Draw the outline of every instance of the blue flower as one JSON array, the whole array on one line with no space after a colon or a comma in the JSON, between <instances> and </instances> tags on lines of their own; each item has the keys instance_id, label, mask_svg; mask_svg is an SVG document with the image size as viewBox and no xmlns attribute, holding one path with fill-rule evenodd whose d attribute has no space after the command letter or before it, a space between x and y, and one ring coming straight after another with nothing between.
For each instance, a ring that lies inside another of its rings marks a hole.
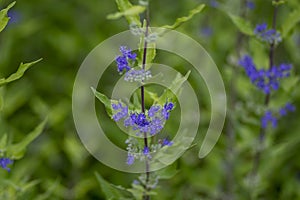
<instances>
[{"instance_id":1,"label":"blue flower","mask_svg":"<svg viewBox=\"0 0 300 200\"><path fill-rule=\"evenodd\" d=\"M113 120L117 122L118 121L128 116L128 107L126 106L122 106L122 103L120 102L117 104L112 104L112 107L114 111L117 111L117 113L112 116Z\"/></svg>"},{"instance_id":2,"label":"blue flower","mask_svg":"<svg viewBox=\"0 0 300 200\"><path fill-rule=\"evenodd\" d=\"M261 122L262 128L265 128L263 129L267 128L267 127L270 121L272 123L272 127L275 128L277 125L277 119L273 114L271 111L266 111L264 116L262 117Z\"/></svg>"},{"instance_id":3,"label":"blue flower","mask_svg":"<svg viewBox=\"0 0 300 200\"><path fill-rule=\"evenodd\" d=\"M217 8L219 6L219 2L215 0L210 0L210 6L214 8Z\"/></svg>"},{"instance_id":4,"label":"blue flower","mask_svg":"<svg viewBox=\"0 0 300 200\"><path fill-rule=\"evenodd\" d=\"M134 156L134 155L128 153L127 162L126 160L127 165L132 165L133 164L135 159Z\"/></svg>"},{"instance_id":5,"label":"blue flower","mask_svg":"<svg viewBox=\"0 0 300 200\"><path fill-rule=\"evenodd\" d=\"M267 25L266 23L262 23L257 25L254 30L254 34L260 39L263 41L267 42L271 44L276 44L282 41L281 34L277 31L273 29L271 29L267 30Z\"/></svg>"},{"instance_id":6,"label":"blue flower","mask_svg":"<svg viewBox=\"0 0 300 200\"><path fill-rule=\"evenodd\" d=\"M164 138L162 142L162 146L172 146L173 144L174 143L166 138Z\"/></svg>"},{"instance_id":7,"label":"blue flower","mask_svg":"<svg viewBox=\"0 0 300 200\"><path fill-rule=\"evenodd\" d=\"M147 156L147 154L148 156L150 152L149 147L144 147L143 152L143 154Z\"/></svg>"},{"instance_id":8,"label":"blue flower","mask_svg":"<svg viewBox=\"0 0 300 200\"><path fill-rule=\"evenodd\" d=\"M9 172L10 170L11 169L6 166L13 163L13 161L11 159L7 158L0 158L0 165L1 167Z\"/></svg>"},{"instance_id":9,"label":"blue flower","mask_svg":"<svg viewBox=\"0 0 300 200\"><path fill-rule=\"evenodd\" d=\"M294 112L296 110L295 106L290 103L285 103L287 104L283 107L279 109L279 114L281 117L287 115L288 112Z\"/></svg>"},{"instance_id":10,"label":"blue flower","mask_svg":"<svg viewBox=\"0 0 300 200\"><path fill-rule=\"evenodd\" d=\"M120 52L123 54L119 56L116 59L117 66L118 68L118 72L121 73L125 70L126 71L128 71L132 68L129 65L129 60L134 61L136 60L136 54L131 52L131 50L124 46L121 46L120 48Z\"/></svg>"},{"instance_id":11,"label":"blue flower","mask_svg":"<svg viewBox=\"0 0 300 200\"><path fill-rule=\"evenodd\" d=\"M290 70L292 69L292 65L288 64L284 64L284 63L278 66L274 66L267 70L263 69L258 70L255 65L252 59L249 55L245 55L242 59L239 60L238 64L244 68L248 77L249 77L251 81L257 88L261 90L266 94L270 94L271 90L278 90L279 88L279 80L283 78L288 77L290 74Z\"/></svg>"},{"instance_id":12,"label":"blue flower","mask_svg":"<svg viewBox=\"0 0 300 200\"><path fill-rule=\"evenodd\" d=\"M201 30L201 34L206 37L208 37L212 36L213 32L213 29L211 27L207 26L205 28L204 26Z\"/></svg>"},{"instance_id":13,"label":"blue flower","mask_svg":"<svg viewBox=\"0 0 300 200\"><path fill-rule=\"evenodd\" d=\"M165 104L162 110L162 115L164 116L165 120L169 119L169 114L172 109L173 109L174 105L172 102L169 102L165 103Z\"/></svg>"},{"instance_id":14,"label":"blue flower","mask_svg":"<svg viewBox=\"0 0 300 200\"><path fill-rule=\"evenodd\" d=\"M152 105L148 111L148 115L150 118L154 117L154 115L162 108L158 105Z\"/></svg>"},{"instance_id":15,"label":"blue flower","mask_svg":"<svg viewBox=\"0 0 300 200\"><path fill-rule=\"evenodd\" d=\"M246 3L246 7L251 10L253 10L255 7L255 5L253 1L247 1Z\"/></svg>"}]
</instances>

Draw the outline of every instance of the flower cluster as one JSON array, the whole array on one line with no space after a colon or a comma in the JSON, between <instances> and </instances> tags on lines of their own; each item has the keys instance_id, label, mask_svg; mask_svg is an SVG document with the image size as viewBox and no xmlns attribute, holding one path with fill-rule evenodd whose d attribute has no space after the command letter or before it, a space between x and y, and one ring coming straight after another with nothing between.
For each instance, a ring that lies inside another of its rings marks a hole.
<instances>
[{"instance_id":1,"label":"flower cluster","mask_svg":"<svg viewBox=\"0 0 300 200\"><path fill-rule=\"evenodd\" d=\"M252 59L249 55L245 55L242 59L239 60L238 64L244 68L248 77L249 77L251 81L257 88L261 90L265 93L269 94L273 88L273 90L278 90L279 88L279 80L283 78L288 77L290 74L290 70L292 69L292 65L290 64L281 64L278 66L273 66L269 69L268 70L264 69L257 69Z\"/></svg>"},{"instance_id":2,"label":"flower cluster","mask_svg":"<svg viewBox=\"0 0 300 200\"><path fill-rule=\"evenodd\" d=\"M125 74L125 76L124 80L127 81L131 82L135 81L136 82L142 82L146 80L147 80L152 77L151 72L149 70L139 69L141 70L131 69Z\"/></svg>"},{"instance_id":3,"label":"flower cluster","mask_svg":"<svg viewBox=\"0 0 300 200\"><path fill-rule=\"evenodd\" d=\"M13 161L11 159L7 158L0 158L0 167L1 167L9 172L10 170L11 169L6 166L13 163Z\"/></svg>"},{"instance_id":4,"label":"flower cluster","mask_svg":"<svg viewBox=\"0 0 300 200\"><path fill-rule=\"evenodd\" d=\"M263 129L267 128L268 123L271 122L273 128L275 128L277 125L277 119L271 111L266 111L264 116L262 117L261 122L262 128L265 128Z\"/></svg>"},{"instance_id":5,"label":"flower cluster","mask_svg":"<svg viewBox=\"0 0 300 200\"><path fill-rule=\"evenodd\" d=\"M296 110L295 106L290 103L286 103L282 108L280 108L278 112L273 112L269 110L265 112L264 116L261 119L261 125L263 129L267 128L268 124L271 123L273 128L274 128L278 125L277 124L279 118L287 115L289 111L290 112L294 112Z\"/></svg>"},{"instance_id":6,"label":"flower cluster","mask_svg":"<svg viewBox=\"0 0 300 200\"><path fill-rule=\"evenodd\" d=\"M122 55L119 55L115 60L117 64L117 69L120 74L122 74L124 70L126 71L124 80L127 81L134 82L132 81L141 82L147 80L152 77L151 73L149 70L139 69L135 69L131 66L129 65L133 65L136 60L137 55L135 54L137 53L132 53L131 49L128 48L124 46L121 46L120 49L120 53L121 51Z\"/></svg>"},{"instance_id":7,"label":"flower cluster","mask_svg":"<svg viewBox=\"0 0 300 200\"><path fill-rule=\"evenodd\" d=\"M288 114L288 112L294 112L296 110L295 106L290 103L287 103L284 107L280 108L279 113L280 116L284 116Z\"/></svg>"},{"instance_id":8,"label":"flower cluster","mask_svg":"<svg viewBox=\"0 0 300 200\"><path fill-rule=\"evenodd\" d=\"M265 23L261 23L263 24L258 24L254 30L254 34L260 39L263 41L267 42L271 44L277 44L282 41L281 34L277 31L273 29L267 29L267 24Z\"/></svg>"},{"instance_id":9,"label":"flower cluster","mask_svg":"<svg viewBox=\"0 0 300 200\"><path fill-rule=\"evenodd\" d=\"M124 119L124 126L126 127L130 127L135 131L137 136L141 136L144 133L148 133L152 136L158 133L163 129L165 122L165 121L169 119L170 112L173 110L174 106L175 105L171 102L167 102L163 105L165 106L156 105L152 105L150 109L148 110L146 114L142 112L141 113L127 110L129 108L120 102L117 104L112 104L112 108L114 113L115 113L112 117L114 121L118 121L122 119Z\"/></svg>"},{"instance_id":10,"label":"flower cluster","mask_svg":"<svg viewBox=\"0 0 300 200\"><path fill-rule=\"evenodd\" d=\"M173 142L166 138L162 139L159 139L159 140L158 144L151 144L150 147L145 147L141 148L136 138L130 137L124 142L127 144L127 148L126 149L128 152L127 161L125 162L129 165L132 165L136 159L137 160L144 161L147 157L147 159L151 159L152 158L150 152L155 153L160 149L165 146L172 146L173 144Z\"/></svg>"},{"instance_id":11,"label":"flower cluster","mask_svg":"<svg viewBox=\"0 0 300 200\"><path fill-rule=\"evenodd\" d=\"M131 61L135 61L137 55L131 51L131 50L124 46L121 46L120 48L120 52L123 54L119 56L116 59L118 70L119 73L122 73L124 70L129 71L131 68L129 63L130 59Z\"/></svg>"}]
</instances>

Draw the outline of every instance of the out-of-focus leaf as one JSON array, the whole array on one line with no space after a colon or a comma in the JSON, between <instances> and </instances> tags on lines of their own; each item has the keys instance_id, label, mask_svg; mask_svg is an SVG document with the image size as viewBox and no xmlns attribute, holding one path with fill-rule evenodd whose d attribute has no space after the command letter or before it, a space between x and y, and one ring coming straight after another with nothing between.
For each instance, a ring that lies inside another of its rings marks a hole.
<instances>
[{"instance_id":1,"label":"out-of-focus leaf","mask_svg":"<svg viewBox=\"0 0 300 200\"><path fill-rule=\"evenodd\" d=\"M7 6L8 7L0 11L0 32L5 28L10 18L7 15L8 10L14 6L16 2L15 1L13 2Z\"/></svg>"},{"instance_id":2,"label":"out-of-focus leaf","mask_svg":"<svg viewBox=\"0 0 300 200\"><path fill-rule=\"evenodd\" d=\"M299 77L297 76L292 76L294 77L290 77L282 80L282 87L285 92L287 92L291 91L291 89L295 87L299 81Z\"/></svg>"},{"instance_id":3,"label":"out-of-focus leaf","mask_svg":"<svg viewBox=\"0 0 300 200\"><path fill-rule=\"evenodd\" d=\"M47 119L46 119L41 123L31 132L20 142L15 144L9 145L7 148L7 156L15 160L23 157L26 150L26 147L35 139L41 134L43 130L45 125L46 125Z\"/></svg>"},{"instance_id":4,"label":"out-of-focus leaf","mask_svg":"<svg viewBox=\"0 0 300 200\"><path fill-rule=\"evenodd\" d=\"M138 26L138 27L142 27L141 26L140 18L138 14L130 15L124 15L124 13L125 13L131 10L134 6L128 1L130 0L116 0L116 2L118 6L120 12L121 14L122 12L129 24L134 24Z\"/></svg>"},{"instance_id":5,"label":"out-of-focus leaf","mask_svg":"<svg viewBox=\"0 0 300 200\"><path fill-rule=\"evenodd\" d=\"M0 92L0 112L2 110L4 102L3 97L1 91Z\"/></svg>"},{"instance_id":6,"label":"out-of-focus leaf","mask_svg":"<svg viewBox=\"0 0 300 200\"><path fill-rule=\"evenodd\" d=\"M57 179L48 187L46 192L42 194L35 197L36 199L37 200L45 200L49 199L54 191L58 186L59 184L59 180Z\"/></svg>"},{"instance_id":7,"label":"out-of-focus leaf","mask_svg":"<svg viewBox=\"0 0 300 200\"><path fill-rule=\"evenodd\" d=\"M115 100L110 100L107 96L97 91L92 87L91 88L92 90L97 99L101 101L104 105L109 116L112 117L113 113L112 114L112 109L111 104L113 103L117 104L119 102Z\"/></svg>"},{"instance_id":8,"label":"out-of-focus leaf","mask_svg":"<svg viewBox=\"0 0 300 200\"><path fill-rule=\"evenodd\" d=\"M228 15L232 21L239 30L241 32L247 35L252 36L254 35L254 31L252 30L254 30L252 26L249 21L247 21L244 19L238 16L228 13Z\"/></svg>"},{"instance_id":9,"label":"out-of-focus leaf","mask_svg":"<svg viewBox=\"0 0 300 200\"><path fill-rule=\"evenodd\" d=\"M40 180L33 180L33 181L26 183L22 188L22 192L25 192L29 189L35 186L40 183Z\"/></svg>"},{"instance_id":10,"label":"out-of-focus leaf","mask_svg":"<svg viewBox=\"0 0 300 200\"><path fill-rule=\"evenodd\" d=\"M26 64L21 63L17 71L18 72L16 72L12 74L7 78L4 78L0 79L0 87L11 82L16 80L22 77L27 69L33 65L37 63L43 59L41 59L28 63L24 63Z\"/></svg>"},{"instance_id":11,"label":"out-of-focus leaf","mask_svg":"<svg viewBox=\"0 0 300 200\"><path fill-rule=\"evenodd\" d=\"M191 71L188 71L185 76L182 76L179 72L176 77L172 83L169 88L167 88L159 98L158 100L154 102L154 104L156 103L161 105L165 104L166 100L171 99L176 99L176 96L179 95L181 87L186 80L187 80L189 76Z\"/></svg>"},{"instance_id":12,"label":"out-of-focus leaf","mask_svg":"<svg viewBox=\"0 0 300 200\"><path fill-rule=\"evenodd\" d=\"M131 200L135 199L131 192L130 192L124 188L120 186L116 186L107 182L107 181L102 178L100 174L96 172L95 174L98 181L99 182L103 192L108 200Z\"/></svg>"},{"instance_id":13,"label":"out-of-focus leaf","mask_svg":"<svg viewBox=\"0 0 300 200\"><path fill-rule=\"evenodd\" d=\"M129 16L133 16L138 15L145 11L145 7L143 6L142 6L136 5L138 6L133 6L130 8L122 12L117 12L113 14L109 14L107 17L107 19L119 19L121 17L125 16L125 17Z\"/></svg>"},{"instance_id":14,"label":"out-of-focus leaf","mask_svg":"<svg viewBox=\"0 0 300 200\"><path fill-rule=\"evenodd\" d=\"M194 17L194 15L198 14L199 13L203 10L205 6L204 4L202 4L198 5L195 9L190 10L189 15L187 16L181 17L176 19L175 23L172 25L166 25L162 26L162 28L173 29L175 29L184 23L188 21Z\"/></svg>"},{"instance_id":15,"label":"out-of-focus leaf","mask_svg":"<svg viewBox=\"0 0 300 200\"><path fill-rule=\"evenodd\" d=\"M281 28L282 36L284 38L288 36L296 26L300 21L300 4L298 7L291 12L290 12L288 17L285 18Z\"/></svg>"},{"instance_id":16,"label":"out-of-focus leaf","mask_svg":"<svg viewBox=\"0 0 300 200\"><path fill-rule=\"evenodd\" d=\"M7 133L3 134L0 140L0 151L5 151L7 144L7 134L5 134Z\"/></svg>"}]
</instances>

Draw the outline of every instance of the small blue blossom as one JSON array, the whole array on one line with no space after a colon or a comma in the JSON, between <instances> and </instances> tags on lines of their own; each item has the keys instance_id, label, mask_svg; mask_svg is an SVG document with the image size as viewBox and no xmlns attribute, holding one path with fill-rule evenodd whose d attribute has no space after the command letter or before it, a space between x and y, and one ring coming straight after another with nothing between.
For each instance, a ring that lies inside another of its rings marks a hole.
<instances>
[{"instance_id":1,"label":"small blue blossom","mask_svg":"<svg viewBox=\"0 0 300 200\"><path fill-rule=\"evenodd\" d=\"M151 106L148 112L148 116L151 118L155 116L154 115L162 108L158 105L154 105L152 106Z\"/></svg>"},{"instance_id":2,"label":"small blue blossom","mask_svg":"<svg viewBox=\"0 0 300 200\"><path fill-rule=\"evenodd\" d=\"M127 49L127 47L125 46L121 46L120 49L120 51L123 55L124 56L129 59L134 60L136 60L136 55L137 57L136 53L132 53L131 50L132 49Z\"/></svg>"},{"instance_id":3,"label":"small blue blossom","mask_svg":"<svg viewBox=\"0 0 300 200\"><path fill-rule=\"evenodd\" d=\"M150 154L150 150L149 147L144 147L143 151L143 155L147 158L150 159L152 158Z\"/></svg>"},{"instance_id":4,"label":"small blue blossom","mask_svg":"<svg viewBox=\"0 0 300 200\"><path fill-rule=\"evenodd\" d=\"M284 63L278 66L274 66L270 69L267 70L263 69L258 70L255 65L252 59L249 55L245 55L242 59L239 60L238 64L244 68L248 77L249 77L251 81L257 88L261 90L266 94L270 94L271 90L278 90L279 88L279 80L283 78L288 77L290 74L290 70L292 69L292 65L288 64L284 64Z\"/></svg>"},{"instance_id":5,"label":"small blue blossom","mask_svg":"<svg viewBox=\"0 0 300 200\"><path fill-rule=\"evenodd\" d=\"M172 102L167 102L164 106L162 110L162 115L164 116L165 120L169 119L169 114L172 109L173 109L174 105Z\"/></svg>"},{"instance_id":6,"label":"small blue blossom","mask_svg":"<svg viewBox=\"0 0 300 200\"><path fill-rule=\"evenodd\" d=\"M215 0L210 0L210 6L214 8L217 8L219 6L219 2Z\"/></svg>"},{"instance_id":7,"label":"small blue blossom","mask_svg":"<svg viewBox=\"0 0 300 200\"><path fill-rule=\"evenodd\" d=\"M287 115L289 111L290 112L294 112L296 110L295 106L290 103L287 103L285 106L279 109L279 114L281 117Z\"/></svg>"},{"instance_id":8,"label":"small blue blossom","mask_svg":"<svg viewBox=\"0 0 300 200\"><path fill-rule=\"evenodd\" d=\"M205 28L204 26L201 30L201 34L206 37L208 37L212 36L213 32L213 29L211 27L207 26Z\"/></svg>"},{"instance_id":9,"label":"small blue blossom","mask_svg":"<svg viewBox=\"0 0 300 200\"><path fill-rule=\"evenodd\" d=\"M114 111L117 111L117 113L112 116L113 120L117 122L118 121L122 119L127 117L128 115L128 107L126 106L121 106L123 105L119 102L118 104L112 104L112 107Z\"/></svg>"},{"instance_id":10,"label":"small blue blossom","mask_svg":"<svg viewBox=\"0 0 300 200\"><path fill-rule=\"evenodd\" d=\"M143 154L147 156L150 152L149 147L144 147L143 152Z\"/></svg>"},{"instance_id":11,"label":"small blue blossom","mask_svg":"<svg viewBox=\"0 0 300 200\"><path fill-rule=\"evenodd\" d=\"M151 122L149 126L149 131L150 135L154 135L160 132L163 128L163 123L164 123L160 118L156 117L157 118L154 118Z\"/></svg>"},{"instance_id":12,"label":"small blue blossom","mask_svg":"<svg viewBox=\"0 0 300 200\"><path fill-rule=\"evenodd\" d=\"M246 7L251 10L255 9L255 5L253 1L247 1L246 3Z\"/></svg>"},{"instance_id":13,"label":"small blue blossom","mask_svg":"<svg viewBox=\"0 0 300 200\"><path fill-rule=\"evenodd\" d=\"M263 41L267 42L271 44L277 44L282 41L281 34L277 31L273 29L271 29L267 30L267 24L265 23L261 23L263 24L258 24L254 30L254 34L260 39Z\"/></svg>"},{"instance_id":14,"label":"small blue blossom","mask_svg":"<svg viewBox=\"0 0 300 200\"><path fill-rule=\"evenodd\" d=\"M140 113L138 114L134 113L130 115L131 118L133 122L137 125L141 127L145 127L145 126L149 125L149 122L148 122L145 114L144 113Z\"/></svg>"},{"instance_id":15,"label":"small blue blossom","mask_svg":"<svg viewBox=\"0 0 300 200\"><path fill-rule=\"evenodd\" d=\"M265 128L263 129L267 128L267 127L270 121L271 123L273 128L275 128L277 125L277 119L273 114L271 111L266 111L264 116L262 117L261 122L262 128Z\"/></svg>"},{"instance_id":16,"label":"small blue blossom","mask_svg":"<svg viewBox=\"0 0 300 200\"><path fill-rule=\"evenodd\" d=\"M136 60L136 54L131 52L131 50L124 46L121 46L120 49L120 53L121 51L122 55L118 56L115 61L116 61L119 73L122 73L124 70L128 72L131 68L129 65L129 60L134 61Z\"/></svg>"},{"instance_id":17,"label":"small blue blossom","mask_svg":"<svg viewBox=\"0 0 300 200\"><path fill-rule=\"evenodd\" d=\"M133 164L135 159L134 156L135 155L133 155L129 153L128 152L127 163L126 161L127 165L132 165Z\"/></svg>"},{"instance_id":18,"label":"small blue blossom","mask_svg":"<svg viewBox=\"0 0 300 200\"><path fill-rule=\"evenodd\" d=\"M7 158L0 158L0 165L1 167L9 172L10 172L10 168L9 168L6 166L13 163L13 161L11 159Z\"/></svg>"},{"instance_id":19,"label":"small blue blossom","mask_svg":"<svg viewBox=\"0 0 300 200\"><path fill-rule=\"evenodd\" d=\"M174 143L166 138L164 138L162 142L162 146L172 146L173 144Z\"/></svg>"}]
</instances>

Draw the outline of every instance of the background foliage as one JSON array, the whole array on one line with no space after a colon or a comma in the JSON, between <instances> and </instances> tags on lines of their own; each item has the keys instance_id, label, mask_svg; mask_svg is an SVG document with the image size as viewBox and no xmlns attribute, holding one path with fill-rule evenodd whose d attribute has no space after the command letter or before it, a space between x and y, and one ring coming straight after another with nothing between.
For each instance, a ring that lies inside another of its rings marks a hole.
<instances>
[{"instance_id":1,"label":"background foliage","mask_svg":"<svg viewBox=\"0 0 300 200\"><path fill-rule=\"evenodd\" d=\"M114 1L96 0L84 1L74 0L70 1L48 0L39 1L33 0L20 1L8 12L11 19L8 25L0 34L0 77L7 77L15 71L21 62L30 62L43 57L43 60L31 67L20 80L1 88L4 103L2 108L0 122L0 138L7 132L11 143L18 142L44 119L48 117L48 125L41 135L29 146L24 157L12 164L10 174L0 168L0 180L12 180L0 189L0 195L7 187L14 199L105 199L105 195L101 189L95 171L113 184L129 187L137 175L118 172L101 164L86 151L78 138L73 122L71 110L71 98L73 83L77 70L87 54L100 42L115 34L128 29L125 19L107 20L106 16L117 11ZM242 69L236 67L237 59L245 53L251 53L259 67L267 62L267 48L252 37L240 35L238 28L240 21L233 17L242 15L253 29L256 23L264 22L271 23L272 15L271 1L252 1L256 4L254 9L247 8L238 0L222 1L209 1L191 0L179 1L166 0L162 1L151 1L151 26L171 25L177 18L185 15L200 3L207 3L206 9L178 29L201 43L214 59L223 77L229 97L228 119L234 119L234 138L230 137L230 127L226 126L218 144L206 158L201 160L197 158L199 146L195 146L185 153L176 163L177 173L170 179L162 181L157 191L158 195L153 199L229 199L233 193L237 199L249 199L249 191L245 177L251 168L259 121L255 111L263 104L263 98L249 82ZM263 155L260 170L263 181L255 191L261 199L300 199L300 138L299 109L294 113L281 120L277 129L268 131L267 148ZM278 93L274 106L290 100L299 108L300 93L299 87L295 87L298 82L300 61L299 53L300 43L300 28L299 24L300 2L296 0L289 0L280 10L278 17L278 26L286 35L282 43L276 48L275 61L293 63L295 77L283 84L285 89ZM189 79L201 101L201 122L197 141L203 139L210 116L210 108L209 95L202 80L196 79L192 73ZM184 73L186 64L183 60L159 51L154 61L165 63ZM107 84L101 91L109 95L118 75L115 68L111 68L103 79ZM119 130L112 125L108 130L114 133L113 138L117 143ZM7 6L12 1L2 0L0 4L1 9ZM247 29L242 21L242 32L247 33ZM232 84L235 85L236 93L232 94ZM228 164L228 160L232 161L233 171ZM239 43L238 37L243 37L243 43ZM96 107L103 110L99 102Z\"/></svg>"}]
</instances>

